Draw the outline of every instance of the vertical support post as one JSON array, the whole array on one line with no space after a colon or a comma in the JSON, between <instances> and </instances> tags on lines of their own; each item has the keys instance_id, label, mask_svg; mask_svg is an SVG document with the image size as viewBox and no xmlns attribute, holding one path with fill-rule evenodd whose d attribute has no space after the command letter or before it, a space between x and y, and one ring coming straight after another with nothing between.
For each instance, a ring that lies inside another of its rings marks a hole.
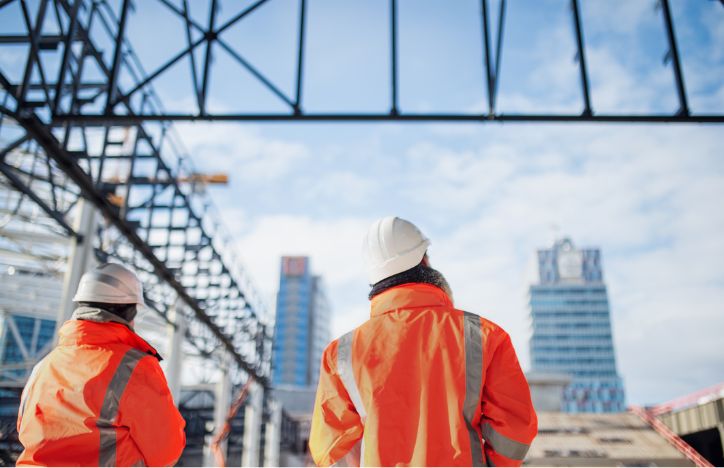
<instances>
[{"instance_id":1,"label":"vertical support post","mask_svg":"<svg viewBox=\"0 0 724 468\"><path fill-rule=\"evenodd\" d=\"M71 54L71 50L77 27L77 20L79 7L82 2L80 1L75 1L70 14L70 22L68 28L67 36L64 43L64 48L63 55L56 83L55 93L52 111L57 114L61 101L61 97L63 93L63 86L65 82L65 77L67 70L68 64Z\"/></svg>"},{"instance_id":2,"label":"vertical support post","mask_svg":"<svg viewBox=\"0 0 724 468\"><path fill-rule=\"evenodd\" d=\"M494 85L493 76L493 72L491 68L489 37L488 6L488 0L481 0L482 6L482 19L484 42L485 63L487 90L489 109L489 116L494 115L494 96L493 91Z\"/></svg>"},{"instance_id":3,"label":"vertical support post","mask_svg":"<svg viewBox=\"0 0 724 468\"><path fill-rule=\"evenodd\" d=\"M247 467L259 466L260 450L260 436L263 412L264 388L255 381L250 387L245 412L242 460L242 466Z\"/></svg>"},{"instance_id":4,"label":"vertical support post","mask_svg":"<svg viewBox=\"0 0 724 468\"><path fill-rule=\"evenodd\" d=\"M220 375L215 387L214 421L213 432L216 433L225 423L230 408L232 387L229 369L231 360L231 356L226 352L224 352L223 364L220 370ZM210 437L205 446L206 458L205 466L216 466L214 455L210 448L210 443L211 439ZM225 440L220 444L220 449L225 459L227 456L227 441Z\"/></svg>"},{"instance_id":5,"label":"vertical support post","mask_svg":"<svg viewBox=\"0 0 724 468\"><path fill-rule=\"evenodd\" d=\"M684 81L683 74L681 67L676 38L668 0L661 0L664 23L666 28L669 45L669 52L666 57L671 59L672 61L680 108L677 115L689 116L689 110Z\"/></svg>"},{"instance_id":6,"label":"vertical support post","mask_svg":"<svg viewBox=\"0 0 724 468\"><path fill-rule=\"evenodd\" d=\"M391 101L392 99L391 108L391 115L398 115L398 86L397 81L398 77L397 52L397 0L390 0L390 10L391 8L390 16L391 22L390 26L391 30Z\"/></svg>"},{"instance_id":7,"label":"vertical support post","mask_svg":"<svg viewBox=\"0 0 724 468\"><path fill-rule=\"evenodd\" d=\"M190 65L194 92L197 100L197 105L200 110L202 108L199 85L197 75L197 70L196 66L195 53L192 49L192 44L191 21L189 15L189 9L188 0L183 0L183 13L185 21L185 27L187 42L187 46L192 50L189 50Z\"/></svg>"},{"instance_id":8,"label":"vertical support post","mask_svg":"<svg viewBox=\"0 0 724 468\"><path fill-rule=\"evenodd\" d=\"M58 329L70 318L73 311L73 304L72 299L77 289L83 274L88 271L94 261L93 250L93 242L96 224L96 209L90 202L82 198L78 202L79 213L74 228L80 237L73 238L70 255L68 261L68 267L65 274L63 292L56 327L56 341Z\"/></svg>"},{"instance_id":9,"label":"vertical support post","mask_svg":"<svg viewBox=\"0 0 724 468\"><path fill-rule=\"evenodd\" d=\"M301 108L302 85L303 73L303 65L306 22L306 0L300 0L300 11L299 30L298 53L296 84L296 96L294 108L295 114L301 114Z\"/></svg>"},{"instance_id":10,"label":"vertical support post","mask_svg":"<svg viewBox=\"0 0 724 468\"><path fill-rule=\"evenodd\" d=\"M124 39L126 21L127 17L130 0L123 0L121 8L121 13L119 21L118 31L115 40L115 44L113 60L110 74L105 107L105 114L111 114L115 103L115 96L118 78L122 57L122 51Z\"/></svg>"},{"instance_id":11,"label":"vertical support post","mask_svg":"<svg viewBox=\"0 0 724 468\"><path fill-rule=\"evenodd\" d=\"M206 33L206 39L207 43L201 89L200 98L200 107L199 111L201 115L206 114L206 103L208 86L210 78L210 68L212 56L212 46L217 37L217 33L214 29L217 10L217 0L212 0L210 10L208 31Z\"/></svg>"},{"instance_id":12,"label":"vertical support post","mask_svg":"<svg viewBox=\"0 0 724 468\"><path fill-rule=\"evenodd\" d=\"M586 61L585 57L582 30L578 0L572 0L572 7L577 46L579 66L584 104L583 116L588 116L592 115L589 91L589 86Z\"/></svg>"},{"instance_id":13,"label":"vertical support post","mask_svg":"<svg viewBox=\"0 0 724 468\"><path fill-rule=\"evenodd\" d=\"M282 407L281 403L270 398L269 404L270 418L266 426L265 435L265 441L264 466L271 467L280 466L280 453L281 433Z\"/></svg>"},{"instance_id":14,"label":"vertical support post","mask_svg":"<svg viewBox=\"0 0 724 468\"><path fill-rule=\"evenodd\" d=\"M503 36L506 6L506 0L501 0L499 11L496 48L495 63L495 72L493 86L493 107L495 107L497 93L499 80L501 63L501 56Z\"/></svg>"},{"instance_id":15,"label":"vertical support post","mask_svg":"<svg viewBox=\"0 0 724 468\"><path fill-rule=\"evenodd\" d=\"M168 353L167 370L167 379L170 391L176 404L180 401L181 381L181 368L183 361L183 343L186 330L186 321L184 316L180 309L183 305L178 299L176 303L170 311L170 317L173 323L168 325L168 332L170 336Z\"/></svg>"},{"instance_id":16,"label":"vertical support post","mask_svg":"<svg viewBox=\"0 0 724 468\"><path fill-rule=\"evenodd\" d=\"M26 65L24 71L22 85L17 89L16 96L18 103L18 110L22 107L26 100L32 76L33 66L37 63L39 70L41 66L39 52L39 43L41 35L47 7L48 0L42 0L39 5L34 26L30 23L30 19L26 4L25 2L21 2L21 6L28 30L28 34L30 41L30 48Z\"/></svg>"}]
</instances>

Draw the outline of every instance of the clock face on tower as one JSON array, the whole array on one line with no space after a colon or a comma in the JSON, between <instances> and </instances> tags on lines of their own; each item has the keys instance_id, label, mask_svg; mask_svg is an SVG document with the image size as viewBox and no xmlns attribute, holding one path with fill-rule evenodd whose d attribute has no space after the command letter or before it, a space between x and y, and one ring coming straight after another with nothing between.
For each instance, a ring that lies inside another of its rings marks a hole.
<instances>
[{"instance_id":1,"label":"clock face on tower","mask_svg":"<svg viewBox=\"0 0 724 468\"><path fill-rule=\"evenodd\" d=\"M581 251L569 249L570 250L563 250L559 251L557 261L558 259L558 271L560 279L565 280L581 280L583 277L583 255Z\"/></svg>"}]
</instances>

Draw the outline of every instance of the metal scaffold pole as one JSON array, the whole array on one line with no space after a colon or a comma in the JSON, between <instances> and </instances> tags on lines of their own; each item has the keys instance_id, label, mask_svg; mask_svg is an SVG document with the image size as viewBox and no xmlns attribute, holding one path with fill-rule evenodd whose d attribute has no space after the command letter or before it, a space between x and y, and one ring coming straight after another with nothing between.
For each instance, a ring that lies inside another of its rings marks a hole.
<instances>
[{"instance_id":1,"label":"metal scaffold pole","mask_svg":"<svg viewBox=\"0 0 724 468\"><path fill-rule=\"evenodd\" d=\"M260 441L263 410L264 392L264 388L255 382L251 386L249 396L245 410L244 427L242 461L241 465L245 467L259 466L260 458Z\"/></svg>"},{"instance_id":2,"label":"metal scaffold pole","mask_svg":"<svg viewBox=\"0 0 724 468\"><path fill-rule=\"evenodd\" d=\"M183 348L182 344L184 340L187 326L185 318L180 310L183 305L178 300L173 308L169 311L171 322L168 326L169 341L167 363L166 371L168 384L175 403L178 405L182 383L181 378L182 365L184 357Z\"/></svg>"},{"instance_id":3,"label":"metal scaffold pole","mask_svg":"<svg viewBox=\"0 0 724 468\"><path fill-rule=\"evenodd\" d=\"M230 374L230 368L231 358L225 352L222 366L220 369L220 375L215 387L214 421L212 433L216 433L226 422L231 402L231 398L232 386ZM205 466L218 466L211 445L212 437L210 437L204 448L205 454ZM224 459L227 457L227 441L223 440L219 442L219 449Z\"/></svg>"},{"instance_id":4,"label":"metal scaffold pole","mask_svg":"<svg viewBox=\"0 0 724 468\"><path fill-rule=\"evenodd\" d=\"M265 434L264 457L264 465L269 467L280 466L280 453L281 431L282 409L281 403L275 400L269 400L269 409L270 415L269 420L266 426Z\"/></svg>"},{"instance_id":5,"label":"metal scaffold pole","mask_svg":"<svg viewBox=\"0 0 724 468\"><path fill-rule=\"evenodd\" d=\"M74 308L72 299L78 287L81 277L94 264L93 245L94 231L96 224L96 208L89 202L81 198L78 202L79 211L74 230L80 235L73 238L68 263L68 268L65 273L62 298L60 305L56 327L56 339L59 328L70 318Z\"/></svg>"}]
</instances>

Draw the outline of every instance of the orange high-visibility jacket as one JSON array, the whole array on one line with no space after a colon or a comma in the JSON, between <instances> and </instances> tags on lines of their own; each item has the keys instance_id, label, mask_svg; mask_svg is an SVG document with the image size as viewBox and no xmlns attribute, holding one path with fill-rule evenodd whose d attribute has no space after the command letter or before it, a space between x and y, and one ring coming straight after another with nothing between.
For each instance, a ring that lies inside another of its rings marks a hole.
<instances>
[{"instance_id":1,"label":"orange high-visibility jacket","mask_svg":"<svg viewBox=\"0 0 724 468\"><path fill-rule=\"evenodd\" d=\"M18 419L19 439L25 449L17 461L17 465L94 466L154 466L173 465L180 456L185 445L184 420L176 408L159 364L158 352L126 326L119 323L69 319L59 330L59 345L36 366L23 392Z\"/></svg>"},{"instance_id":2,"label":"orange high-visibility jacket","mask_svg":"<svg viewBox=\"0 0 724 468\"><path fill-rule=\"evenodd\" d=\"M438 287L421 283L410 283L386 290L372 299L370 321L329 344L323 355L309 442L310 452L317 465L357 463L369 466L411 465L420 466L460 465L471 466L519 466L537 432L537 417L532 405L528 384L522 372L508 334L495 324L477 315L455 309L449 297Z\"/></svg>"}]
</instances>

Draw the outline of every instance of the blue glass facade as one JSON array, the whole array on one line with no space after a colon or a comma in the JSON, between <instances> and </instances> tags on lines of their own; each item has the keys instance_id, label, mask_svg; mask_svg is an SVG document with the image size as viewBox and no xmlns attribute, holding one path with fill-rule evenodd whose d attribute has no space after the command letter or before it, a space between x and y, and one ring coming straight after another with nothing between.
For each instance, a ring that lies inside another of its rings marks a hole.
<instances>
[{"instance_id":1,"label":"blue glass facade","mask_svg":"<svg viewBox=\"0 0 724 468\"><path fill-rule=\"evenodd\" d=\"M577 249L568 238L555 243L552 249L538 250L539 283L530 287L530 304L533 332L530 344L532 371L563 373L571 376L572 382L564 391L563 410L569 412L619 412L625 410L625 398L622 380L617 374L611 326L609 302L601 262L600 249Z\"/></svg>"},{"instance_id":2,"label":"blue glass facade","mask_svg":"<svg viewBox=\"0 0 724 468\"><path fill-rule=\"evenodd\" d=\"M280 285L277 297L275 336L273 347L273 362L272 383L276 386L287 386L306 387L315 386L317 382L322 353L329 340L330 311L321 278L311 274L309 257L281 257Z\"/></svg>"},{"instance_id":3,"label":"blue glass facade","mask_svg":"<svg viewBox=\"0 0 724 468\"><path fill-rule=\"evenodd\" d=\"M0 337L0 364L4 365L19 364L34 360L50 343L54 336L56 321L52 320L13 313L3 316ZM22 368L6 371L6 375L12 375L19 378L24 376L27 370Z\"/></svg>"}]
</instances>

